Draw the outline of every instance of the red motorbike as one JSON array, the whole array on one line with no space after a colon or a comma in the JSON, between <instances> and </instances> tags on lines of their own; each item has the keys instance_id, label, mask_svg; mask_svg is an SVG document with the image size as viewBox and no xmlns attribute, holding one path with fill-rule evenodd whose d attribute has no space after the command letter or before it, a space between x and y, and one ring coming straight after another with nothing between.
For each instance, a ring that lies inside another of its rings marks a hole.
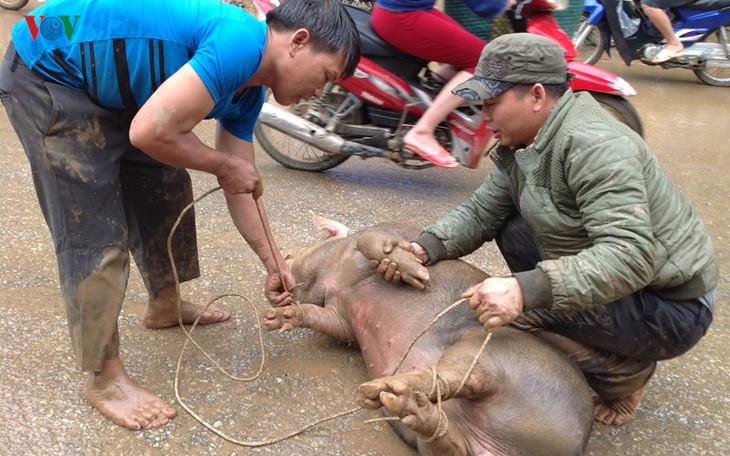
<instances>
[{"instance_id":1,"label":"red motorbike","mask_svg":"<svg viewBox=\"0 0 730 456\"><path fill-rule=\"evenodd\" d=\"M362 57L353 76L327 85L321 97L289 106L278 105L270 94L261 112L254 134L264 150L275 160L288 168L317 172L333 168L352 156L386 158L404 168L419 169L435 166L403 147L402 138L430 105L440 89L425 81L424 75L428 62L404 53L386 43L370 27L370 12L346 5L360 33L362 45ZM607 71L572 60L577 54L570 38L559 26L550 13L561 6L549 0L522 0L517 3L512 13L516 19L526 19L527 31L552 38L565 48L569 69L575 76L571 86L574 91L588 91L608 111L640 134L643 130L640 119L633 106L623 97L635 95L634 89L623 79ZM465 106L452 111L437 129L436 138L464 167L477 168L492 136L477 107ZM276 5L269 0L252 0L260 17Z\"/></svg>"}]
</instances>

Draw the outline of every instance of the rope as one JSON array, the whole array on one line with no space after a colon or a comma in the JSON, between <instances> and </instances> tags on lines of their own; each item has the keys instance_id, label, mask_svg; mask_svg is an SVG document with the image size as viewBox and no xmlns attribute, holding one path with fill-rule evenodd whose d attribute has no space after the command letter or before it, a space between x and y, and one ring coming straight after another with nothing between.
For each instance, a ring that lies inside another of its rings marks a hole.
<instances>
[{"instance_id":1,"label":"rope","mask_svg":"<svg viewBox=\"0 0 730 456\"><path fill-rule=\"evenodd\" d=\"M311 428L332 420L361 411L360 406L315 421L283 436L266 440L244 441L236 439L215 428L196 413L182 398L179 391L179 375L183 357L189 341L224 375L234 380L244 382L255 380L263 371L265 363L265 352L260 319L256 308L252 302L240 294L226 294L216 297L206 305L195 320L190 330L186 329L182 320L182 304L179 277L172 252L172 238L187 211L200 201L221 188L217 187L207 191L187 205L181 212L168 235L167 242L168 255L175 283L178 322L186 337L177 362L174 383L174 394L183 409L210 431L229 442L246 447L260 447L280 442L300 434ZM226 297L239 297L247 302L256 316L261 354L261 359L259 367L254 375L247 377L238 377L229 373L214 360L210 354L193 339L192 335L204 311L215 302ZM448 430L448 418L442 408L442 394L436 370L432 365L433 379L432 395L435 387L439 418L434 434L423 442L429 443L445 435ZM440 318L465 300L460 299L436 315L431 321L413 340L406 349L390 376L394 375L400 367L414 345ZM259 217L263 225L268 245L273 255L277 270L282 271L275 252L273 237L265 220L263 208L259 200L255 200ZM465 374L454 395L462 389L493 334L489 333ZM364 424L377 421L399 419L395 417L385 417L365 420ZM281 286L288 292L289 290L284 279L280 274ZM294 302L295 306L299 307L300 303Z\"/></svg>"},{"instance_id":2,"label":"rope","mask_svg":"<svg viewBox=\"0 0 730 456\"><path fill-rule=\"evenodd\" d=\"M258 447L270 445L290 438L302 433L311 428L326 422L361 410L359 407L335 414L318 420L283 436L265 440L251 441L245 441L234 438L215 428L193 410L182 398L179 391L179 375L183 357L189 342L193 344L222 373L233 380L245 382L251 381L259 377L265 364L265 352L260 319L256 307L246 297L239 294L224 294L213 299L203 308L203 312L213 303L225 297L239 297L248 303L256 316L261 354L261 361L256 373L249 377L237 377L228 372L215 361L209 353L192 338L192 334L198 324L202 314L198 315L189 331L185 328L182 318L182 304L179 277L172 252L172 239L182 219L189 209L206 197L222 188L216 187L206 192L186 206L181 212L168 235L167 244L168 254L175 283L178 318L178 322L186 337L177 361L174 384L174 393L181 407L206 428L220 437L234 444L247 447ZM274 253L274 243L265 221L262 207L257 199L256 205L259 216L265 228L266 237L270 250ZM276 255L274 255L277 269L281 271ZM286 284L282 277L282 285L288 292Z\"/></svg>"}]
</instances>

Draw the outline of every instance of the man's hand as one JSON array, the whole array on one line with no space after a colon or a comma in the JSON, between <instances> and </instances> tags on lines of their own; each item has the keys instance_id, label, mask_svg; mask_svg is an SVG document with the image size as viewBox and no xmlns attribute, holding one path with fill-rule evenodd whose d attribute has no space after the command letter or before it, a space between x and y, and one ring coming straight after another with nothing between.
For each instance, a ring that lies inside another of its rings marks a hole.
<instances>
[{"instance_id":1,"label":"man's hand","mask_svg":"<svg viewBox=\"0 0 730 456\"><path fill-rule=\"evenodd\" d=\"M389 235L385 237L382 233L374 233L360 237L357 242L358 250L369 259L369 266L376 269L378 274L382 275L385 280L395 283L403 281L420 290L425 289L425 283L429 280L430 276L427 268L422 265L421 259L414 255L414 248L411 242L404 239Z\"/></svg>"},{"instance_id":2,"label":"man's hand","mask_svg":"<svg viewBox=\"0 0 730 456\"><path fill-rule=\"evenodd\" d=\"M396 283L401 281L401 274L398 270L398 265L390 258L387 257L392 254L394 249L398 248L407 252L413 253L414 249L412 243L402 238L391 238L383 242L382 254L386 257L379 261L376 259L371 259L369 263L372 268L377 268L377 272L387 280ZM419 259L415 258L419 263L423 263Z\"/></svg>"},{"instance_id":3,"label":"man's hand","mask_svg":"<svg viewBox=\"0 0 730 456\"><path fill-rule=\"evenodd\" d=\"M263 193L263 184L257 169L253 163L239 156L230 153L226 161L226 166L223 167L223 171L216 174L220 186L227 192L232 194L251 193L254 199L258 199Z\"/></svg>"},{"instance_id":4,"label":"man's hand","mask_svg":"<svg viewBox=\"0 0 730 456\"><path fill-rule=\"evenodd\" d=\"M471 287L461 295L461 298L468 298L470 308L474 310L479 320L487 332L491 332L501 326L509 324L524 311L524 300L520 286L515 278L489 278Z\"/></svg>"},{"instance_id":5,"label":"man's hand","mask_svg":"<svg viewBox=\"0 0 730 456\"><path fill-rule=\"evenodd\" d=\"M291 291L294 288L295 282L293 277L287 266L284 264L284 271L280 272L276 271L268 274L265 284L265 288L264 292L267 299L273 307L278 307L286 306L292 304L294 300ZM282 277L286 285L286 290L282 283Z\"/></svg>"}]
</instances>

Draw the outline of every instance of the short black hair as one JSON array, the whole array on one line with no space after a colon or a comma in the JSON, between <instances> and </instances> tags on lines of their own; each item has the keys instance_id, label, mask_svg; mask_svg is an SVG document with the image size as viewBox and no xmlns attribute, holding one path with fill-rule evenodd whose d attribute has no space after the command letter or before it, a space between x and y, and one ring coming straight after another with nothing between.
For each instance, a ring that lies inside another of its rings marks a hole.
<instances>
[{"instance_id":1,"label":"short black hair","mask_svg":"<svg viewBox=\"0 0 730 456\"><path fill-rule=\"evenodd\" d=\"M546 93L547 93L557 98L559 98L567 91L569 87L566 81L562 83L552 84L542 84L545 89ZM515 84L513 87L517 93L518 97L523 97L534 84Z\"/></svg>"},{"instance_id":2,"label":"short black hair","mask_svg":"<svg viewBox=\"0 0 730 456\"><path fill-rule=\"evenodd\" d=\"M345 66L343 77L348 77L353 74L361 56L361 47L359 34L354 22L347 12L340 0L283 0L280 5L266 14L266 24L276 31L292 31L302 28L307 29L310 34L314 51L342 52L345 59Z\"/></svg>"}]
</instances>

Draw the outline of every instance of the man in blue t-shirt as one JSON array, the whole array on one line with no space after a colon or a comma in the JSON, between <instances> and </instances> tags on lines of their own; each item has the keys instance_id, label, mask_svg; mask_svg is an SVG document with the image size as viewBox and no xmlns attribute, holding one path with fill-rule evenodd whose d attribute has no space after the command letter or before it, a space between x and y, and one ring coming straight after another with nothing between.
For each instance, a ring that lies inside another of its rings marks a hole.
<instances>
[{"instance_id":1,"label":"man in blue t-shirt","mask_svg":"<svg viewBox=\"0 0 730 456\"><path fill-rule=\"evenodd\" d=\"M148 328L162 328L185 322L213 323L229 319L229 313L214 305L205 310L184 300L179 313L174 271L168 260L167 237L183 209L192 201L192 186L186 168L213 173L223 189L234 224L266 268L265 296L274 305L289 305L294 280L281 254L266 241L270 230L259 198L264 190L254 162L252 131L264 100L265 87L269 87L278 103L286 105L318 95L326 83L352 74L360 56L360 42L354 24L338 0L288 0L260 22L237 6L215 0L175 0L150 2L143 0L53 0L32 11L14 26L10 44L0 70L0 96L30 163L40 206L53 237L72 343L81 369L88 373L84 394L91 404L119 425L136 430L163 426L176 415L175 409L129 378L119 357L118 318L126 288L131 252L150 296L142 321ZM189 210L180 222L170 245L180 283L199 276L194 215ZM206 146L191 130L204 119L217 119L215 147Z\"/></svg>"}]
</instances>

